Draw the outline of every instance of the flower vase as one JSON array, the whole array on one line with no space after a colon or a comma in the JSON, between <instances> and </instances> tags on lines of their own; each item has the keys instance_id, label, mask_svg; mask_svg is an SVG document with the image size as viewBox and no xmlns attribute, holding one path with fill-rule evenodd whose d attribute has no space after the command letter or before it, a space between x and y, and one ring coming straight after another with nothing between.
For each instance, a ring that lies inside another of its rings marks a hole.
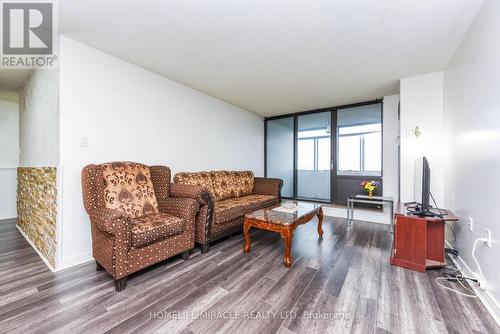
<instances>
[{"instance_id":1,"label":"flower vase","mask_svg":"<svg viewBox=\"0 0 500 334\"><path fill-rule=\"evenodd\" d=\"M368 197L372 197L373 195L373 191L369 190L368 193Z\"/></svg>"}]
</instances>

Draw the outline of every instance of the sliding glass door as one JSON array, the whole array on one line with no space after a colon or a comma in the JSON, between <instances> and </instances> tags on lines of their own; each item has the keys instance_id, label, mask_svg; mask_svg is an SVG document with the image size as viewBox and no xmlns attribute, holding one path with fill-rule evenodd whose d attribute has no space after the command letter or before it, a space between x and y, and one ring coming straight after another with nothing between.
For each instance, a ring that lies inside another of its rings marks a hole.
<instances>
[{"instance_id":1,"label":"sliding glass door","mask_svg":"<svg viewBox=\"0 0 500 334\"><path fill-rule=\"evenodd\" d=\"M331 152L331 111L304 115L297 117L297 191L296 198L303 199L325 201L330 202Z\"/></svg>"},{"instance_id":2,"label":"sliding glass door","mask_svg":"<svg viewBox=\"0 0 500 334\"><path fill-rule=\"evenodd\" d=\"M266 135L265 146L266 164L265 169L267 177L279 178L283 180L282 196L286 198L345 204L348 196L364 192L359 185L363 179L373 179L382 181L382 103L378 101L370 102L270 118L266 119ZM376 194L381 193L381 186Z\"/></svg>"},{"instance_id":3,"label":"sliding glass door","mask_svg":"<svg viewBox=\"0 0 500 334\"><path fill-rule=\"evenodd\" d=\"M287 117L266 121L266 176L272 178L278 178L283 180L282 196L290 198L294 197L294 124L294 117Z\"/></svg>"}]
</instances>

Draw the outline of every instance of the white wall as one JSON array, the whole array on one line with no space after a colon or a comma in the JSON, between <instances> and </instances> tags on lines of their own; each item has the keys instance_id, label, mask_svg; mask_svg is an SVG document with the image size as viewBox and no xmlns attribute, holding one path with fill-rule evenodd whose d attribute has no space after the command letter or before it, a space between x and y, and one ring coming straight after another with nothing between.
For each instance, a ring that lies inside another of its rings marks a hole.
<instances>
[{"instance_id":1,"label":"white wall","mask_svg":"<svg viewBox=\"0 0 500 334\"><path fill-rule=\"evenodd\" d=\"M19 98L15 92L5 94L5 91L0 93L0 184L0 219L13 218L17 216L16 209L17 173L16 169L19 163L19 103L15 100Z\"/></svg>"},{"instance_id":2,"label":"white wall","mask_svg":"<svg viewBox=\"0 0 500 334\"><path fill-rule=\"evenodd\" d=\"M57 70L35 70L24 84L20 94L20 116L19 120L20 124L20 165L24 167L38 167L57 166L59 162L59 113L58 86L59 80Z\"/></svg>"},{"instance_id":3,"label":"white wall","mask_svg":"<svg viewBox=\"0 0 500 334\"><path fill-rule=\"evenodd\" d=\"M264 123L261 117L131 64L61 36L60 41L60 85L61 161L63 178L62 201L62 236L58 268L86 260L90 257L91 247L90 227L88 217L83 208L81 189L81 170L86 164L117 160L129 160L152 164L160 164L170 166L173 172L222 169L251 170L258 176L263 174ZM80 147L81 137L88 137L88 147Z\"/></svg>"},{"instance_id":4,"label":"white wall","mask_svg":"<svg viewBox=\"0 0 500 334\"><path fill-rule=\"evenodd\" d=\"M401 162L400 166L401 180L401 202L413 201L414 165L415 158L422 156L427 156L431 170L431 191L439 206L443 207L443 190L444 166L446 147L444 140L443 127L443 71L401 79L400 86L400 95L401 105L400 114L401 148ZM417 139L413 133L416 126L420 128L421 134Z\"/></svg>"},{"instance_id":5,"label":"white wall","mask_svg":"<svg viewBox=\"0 0 500 334\"><path fill-rule=\"evenodd\" d=\"M480 245L477 251L477 256L487 281L488 293L495 301L498 313L500 298L500 272L498 263L500 256L500 225L498 221L498 212L500 200L500 96L499 92L500 82L500 46L498 39L500 28L500 1L489 0L485 3L451 60L444 74L444 113L447 142L449 146L446 168L445 189L445 206L452 208L460 218L460 222L454 225L457 237L456 246L462 258L472 270L478 271L471 257L471 252L474 240L485 235L483 228L491 229L494 244L491 249ZM467 217L473 217L474 223L472 232L466 228Z\"/></svg>"},{"instance_id":6,"label":"white wall","mask_svg":"<svg viewBox=\"0 0 500 334\"><path fill-rule=\"evenodd\" d=\"M383 99L383 196L391 197L396 201L398 201L398 185L399 181L398 174L399 165L398 165L399 123L398 116L399 94L386 96Z\"/></svg>"}]
</instances>

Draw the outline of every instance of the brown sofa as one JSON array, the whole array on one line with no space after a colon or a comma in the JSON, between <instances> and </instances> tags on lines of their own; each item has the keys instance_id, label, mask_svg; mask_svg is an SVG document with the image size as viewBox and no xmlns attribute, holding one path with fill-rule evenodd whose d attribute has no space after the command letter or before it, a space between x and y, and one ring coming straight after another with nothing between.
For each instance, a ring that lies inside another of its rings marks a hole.
<instances>
[{"instance_id":1,"label":"brown sofa","mask_svg":"<svg viewBox=\"0 0 500 334\"><path fill-rule=\"evenodd\" d=\"M281 194L282 180L278 179L254 177L251 171L213 171L205 172L188 173L184 172L175 174L171 191L175 196L195 198L200 206L196 221L195 241L201 245L202 253L207 253L210 242L242 229L244 214L263 208L275 206L281 202ZM185 185L181 189L180 185Z\"/></svg>"},{"instance_id":2,"label":"brown sofa","mask_svg":"<svg viewBox=\"0 0 500 334\"><path fill-rule=\"evenodd\" d=\"M183 259L188 260L190 250L194 248L195 216L199 209L198 201L188 198L180 198L173 196L170 190L170 168L162 166L149 166L131 162L113 162L97 165L89 165L83 168L82 175L83 198L85 209L90 216L92 239L92 252L97 264L97 270L105 269L114 279L116 292L125 288L128 275L170 257L182 253ZM177 191L183 192L183 185L176 185Z\"/></svg>"}]
</instances>

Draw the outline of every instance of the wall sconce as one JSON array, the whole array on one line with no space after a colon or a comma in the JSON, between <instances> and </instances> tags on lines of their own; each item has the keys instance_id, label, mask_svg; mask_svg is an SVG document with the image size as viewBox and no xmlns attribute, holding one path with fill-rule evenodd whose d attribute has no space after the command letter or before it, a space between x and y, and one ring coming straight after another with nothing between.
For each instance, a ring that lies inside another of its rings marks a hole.
<instances>
[{"instance_id":1,"label":"wall sconce","mask_svg":"<svg viewBox=\"0 0 500 334\"><path fill-rule=\"evenodd\" d=\"M417 125L414 130L414 134L416 138L419 138L420 134L421 136L421 131Z\"/></svg>"}]
</instances>

